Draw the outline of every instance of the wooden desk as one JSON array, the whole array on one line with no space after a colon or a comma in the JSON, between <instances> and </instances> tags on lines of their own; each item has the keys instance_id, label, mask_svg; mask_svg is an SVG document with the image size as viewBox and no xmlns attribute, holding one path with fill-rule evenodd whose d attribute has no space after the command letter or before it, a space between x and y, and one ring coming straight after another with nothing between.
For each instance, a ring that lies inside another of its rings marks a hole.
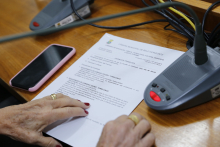
<instances>
[{"instance_id":1,"label":"wooden desk","mask_svg":"<svg viewBox=\"0 0 220 147\"><path fill-rule=\"evenodd\" d=\"M6 87L16 96L24 99L28 101L32 99L55 79L72 64L78 59L89 49L107 32L113 35L142 42L179 50L183 51L187 50L185 46L187 39L171 31L164 31L163 28L167 23L154 23L156 24L144 25L139 27L122 30L108 30L96 28L88 25L52 34L51 35L28 38L0 44L0 73L1 83ZM208 103L183 111L173 114L161 114L149 109L147 105L142 101L135 111L145 116L149 120L152 125L152 131L157 138L155 143L157 147L216 147L220 146L220 99L218 98ZM35 93L31 93L9 87L8 83L11 78L45 48L52 43L57 43L75 47L77 51L76 55L63 66L49 81L45 83L43 87ZM29 31L29 24L32 19L50 0L20 0L10 0L10 4L8 1L0 1L0 36L2 36ZM91 9L92 10L92 14L91 18L135 9L136 7L118 0L96 0ZM153 13L144 13L107 21L98 24L113 26L126 25L145 21L149 20L158 19L159 15Z\"/></svg>"}]
</instances>

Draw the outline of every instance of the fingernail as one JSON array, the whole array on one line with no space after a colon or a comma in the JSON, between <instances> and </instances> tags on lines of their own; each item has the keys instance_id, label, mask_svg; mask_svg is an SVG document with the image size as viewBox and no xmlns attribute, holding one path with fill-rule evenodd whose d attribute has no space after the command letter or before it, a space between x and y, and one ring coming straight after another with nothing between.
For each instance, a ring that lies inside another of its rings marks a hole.
<instances>
[{"instance_id":1,"label":"fingernail","mask_svg":"<svg viewBox=\"0 0 220 147\"><path fill-rule=\"evenodd\" d=\"M90 106L90 104L88 103L83 103L87 106Z\"/></svg>"},{"instance_id":2,"label":"fingernail","mask_svg":"<svg viewBox=\"0 0 220 147\"><path fill-rule=\"evenodd\" d=\"M88 113L88 111L84 110L87 115Z\"/></svg>"},{"instance_id":3,"label":"fingernail","mask_svg":"<svg viewBox=\"0 0 220 147\"><path fill-rule=\"evenodd\" d=\"M56 145L56 147L63 147L60 145Z\"/></svg>"},{"instance_id":4,"label":"fingernail","mask_svg":"<svg viewBox=\"0 0 220 147\"><path fill-rule=\"evenodd\" d=\"M82 101L78 100L79 101L81 102Z\"/></svg>"}]
</instances>

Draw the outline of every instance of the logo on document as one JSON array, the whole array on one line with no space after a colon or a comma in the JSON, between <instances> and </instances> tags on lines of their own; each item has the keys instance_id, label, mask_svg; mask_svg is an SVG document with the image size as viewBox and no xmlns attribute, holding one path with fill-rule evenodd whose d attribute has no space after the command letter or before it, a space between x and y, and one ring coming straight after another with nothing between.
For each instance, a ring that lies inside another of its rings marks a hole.
<instances>
[{"instance_id":1,"label":"logo on document","mask_svg":"<svg viewBox=\"0 0 220 147\"><path fill-rule=\"evenodd\" d=\"M106 43L109 44L110 44L114 41L112 40L110 40Z\"/></svg>"}]
</instances>

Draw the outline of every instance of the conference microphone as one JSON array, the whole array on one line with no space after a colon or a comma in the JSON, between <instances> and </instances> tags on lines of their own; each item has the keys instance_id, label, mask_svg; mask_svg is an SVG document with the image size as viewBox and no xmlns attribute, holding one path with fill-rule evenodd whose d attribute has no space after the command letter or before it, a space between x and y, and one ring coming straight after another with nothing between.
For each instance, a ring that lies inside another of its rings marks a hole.
<instances>
[{"instance_id":1,"label":"conference microphone","mask_svg":"<svg viewBox=\"0 0 220 147\"><path fill-rule=\"evenodd\" d=\"M54 26L56 27L60 27L61 26L66 25L75 21L78 19L76 15L74 13L70 3L69 0L53 0L45 7L34 17L29 26L32 31L40 30L43 29L47 29ZM81 17L85 18L91 15L91 11L90 10L89 5L93 3L95 1L87 0L71 0L73 3L76 10L80 15L81 13Z\"/></svg>"},{"instance_id":2,"label":"conference microphone","mask_svg":"<svg viewBox=\"0 0 220 147\"><path fill-rule=\"evenodd\" d=\"M41 30L0 38L0 43L21 38L32 36L47 34L92 23L128 15L135 14L148 11L164 9L173 6L177 6L182 8L186 10L191 14L194 19L196 31L193 47L181 56L168 67L146 87L144 94L144 99L147 105L151 108L157 111L164 113L172 113L178 111L184 110L209 101L213 99L218 97L220 93L220 78L218 78L220 71L220 53L217 51L207 46L204 38L201 24L197 16L193 10L188 6L182 3L176 2L165 2L167 3L158 4L154 6L143 8L138 9L131 11L107 16L98 18L91 19L84 21L75 22L58 28L50 28L45 30Z\"/></svg>"}]
</instances>

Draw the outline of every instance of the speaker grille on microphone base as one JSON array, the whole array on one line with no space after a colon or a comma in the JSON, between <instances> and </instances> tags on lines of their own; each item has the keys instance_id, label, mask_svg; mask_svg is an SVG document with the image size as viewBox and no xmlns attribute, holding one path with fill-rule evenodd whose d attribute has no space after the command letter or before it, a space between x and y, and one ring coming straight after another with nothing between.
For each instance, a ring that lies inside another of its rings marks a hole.
<instances>
[{"instance_id":1,"label":"speaker grille on microphone base","mask_svg":"<svg viewBox=\"0 0 220 147\"><path fill-rule=\"evenodd\" d=\"M207 69L201 68L195 65L192 65L192 58L187 55L184 57L175 64L170 68L163 73L163 75L181 90L183 91L187 88L194 83L204 75L207 73Z\"/></svg>"}]
</instances>

